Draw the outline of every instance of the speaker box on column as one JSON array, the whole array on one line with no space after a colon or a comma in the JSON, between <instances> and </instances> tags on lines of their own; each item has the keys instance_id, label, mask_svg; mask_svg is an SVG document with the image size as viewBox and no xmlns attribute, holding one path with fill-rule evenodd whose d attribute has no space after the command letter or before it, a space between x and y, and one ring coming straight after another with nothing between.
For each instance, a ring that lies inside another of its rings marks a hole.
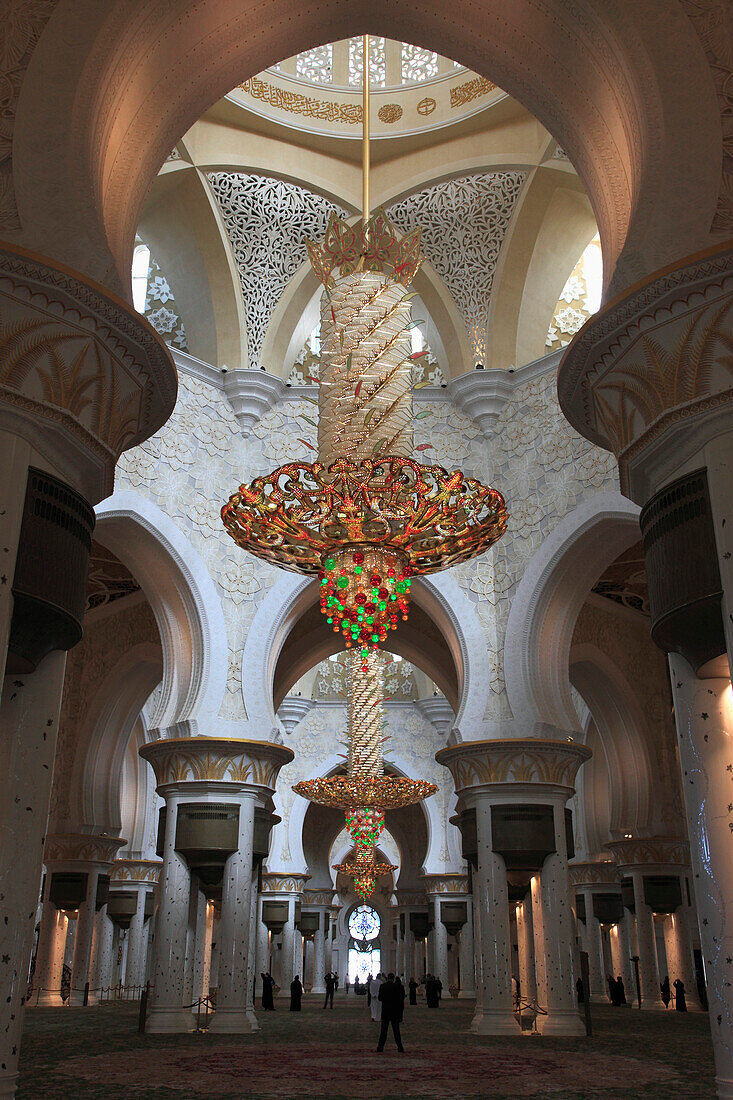
<instances>
[{"instance_id":1,"label":"speaker box on column","mask_svg":"<svg viewBox=\"0 0 733 1100\"><path fill-rule=\"evenodd\" d=\"M641 512L640 519L652 622L651 635L656 644L666 652L679 652L696 671L725 652L726 646L721 610L722 586L719 572L706 469L700 469L672 482L650 499Z\"/></svg>"},{"instance_id":2,"label":"speaker box on column","mask_svg":"<svg viewBox=\"0 0 733 1100\"><path fill-rule=\"evenodd\" d=\"M13 611L8 648L6 674L30 674L44 657L54 650L68 651L81 640L93 530L95 523L94 511L82 496L62 481L32 467L29 472L13 584Z\"/></svg>"}]
</instances>

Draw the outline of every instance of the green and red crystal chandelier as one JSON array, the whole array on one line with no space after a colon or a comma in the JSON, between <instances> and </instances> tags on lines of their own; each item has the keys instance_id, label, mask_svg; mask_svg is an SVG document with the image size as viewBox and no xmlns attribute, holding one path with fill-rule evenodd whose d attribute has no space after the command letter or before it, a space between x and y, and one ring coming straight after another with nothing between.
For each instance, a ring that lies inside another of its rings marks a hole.
<instances>
[{"instance_id":1,"label":"green and red crystal chandelier","mask_svg":"<svg viewBox=\"0 0 733 1100\"><path fill-rule=\"evenodd\" d=\"M294 789L310 800L345 809L355 849L346 867L364 898L373 891L375 878L392 868L375 860L376 844L384 824L384 811L418 802L437 789L431 784L383 775L380 731L358 717L381 704L381 694L364 703L357 687L374 679L378 648L408 615L413 579L474 558L494 544L506 530L507 514L502 494L461 472L419 462L412 453L429 449L429 445L413 446L412 368L419 353L412 353L411 284L421 265L419 229L399 238L383 210L369 214L369 81L364 78L363 219L352 227L332 214L323 244L307 243L311 263L324 287L321 305L321 352L317 462L292 461L240 488L221 509L224 526L240 547L285 569L319 577L321 609L333 631L358 652L352 657L349 709L350 744L347 774L298 783ZM364 73L369 73L369 39L364 37ZM369 736L358 741L360 727L369 727Z\"/></svg>"}]
</instances>

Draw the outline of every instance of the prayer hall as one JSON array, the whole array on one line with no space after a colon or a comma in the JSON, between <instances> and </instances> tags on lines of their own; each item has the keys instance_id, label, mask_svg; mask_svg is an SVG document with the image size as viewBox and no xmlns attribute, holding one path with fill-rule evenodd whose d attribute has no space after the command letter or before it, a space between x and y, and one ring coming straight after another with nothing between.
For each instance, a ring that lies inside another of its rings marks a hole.
<instances>
[{"instance_id":1,"label":"prayer hall","mask_svg":"<svg viewBox=\"0 0 733 1100\"><path fill-rule=\"evenodd\" d=\"M733 0L319 0L5 0L0 30L0 1100L603 1100L733 1099Z\"/></svg>"}]
</instances>

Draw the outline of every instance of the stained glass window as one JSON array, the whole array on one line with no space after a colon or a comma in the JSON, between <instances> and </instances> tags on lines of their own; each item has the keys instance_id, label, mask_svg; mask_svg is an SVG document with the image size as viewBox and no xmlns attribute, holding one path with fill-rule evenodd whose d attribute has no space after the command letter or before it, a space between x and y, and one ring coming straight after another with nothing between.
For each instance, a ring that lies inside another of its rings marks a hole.
<instances>
[{"instance_id":1,"label":"stained glass window","mask_svg":"<svg viewBox=\"0 0 733 1100\"><path fill-rule=\"evenodd\" d=\"M378 913L371 907L366 905L361 905L353 911L349 918L349 931L354 940L364 940L369 941L373 940L379 935L381 924Z\"/></svg>"}]
</instances>

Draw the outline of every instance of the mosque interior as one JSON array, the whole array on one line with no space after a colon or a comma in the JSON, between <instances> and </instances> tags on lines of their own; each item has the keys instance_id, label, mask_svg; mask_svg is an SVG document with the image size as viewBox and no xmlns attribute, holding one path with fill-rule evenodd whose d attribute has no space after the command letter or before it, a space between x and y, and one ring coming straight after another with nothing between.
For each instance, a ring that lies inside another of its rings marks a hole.
<instances>
[{"instance_id":1,"label":"mosque interior","mask_svg":"<svg viewBox=\"0 0 733 1100\"><path fill-rule=\"evenodd\" d=\"M733 413L733 8L727 0L491 0L451 7L442 0L327 0L313 8L250 0L14 0L0 36L0 654L0 1098L319 1097L733 1097L733 524ZM377 1060L378 974L403 981L402 1061L390 1045Z\"/></svg>"}]
</instances>

